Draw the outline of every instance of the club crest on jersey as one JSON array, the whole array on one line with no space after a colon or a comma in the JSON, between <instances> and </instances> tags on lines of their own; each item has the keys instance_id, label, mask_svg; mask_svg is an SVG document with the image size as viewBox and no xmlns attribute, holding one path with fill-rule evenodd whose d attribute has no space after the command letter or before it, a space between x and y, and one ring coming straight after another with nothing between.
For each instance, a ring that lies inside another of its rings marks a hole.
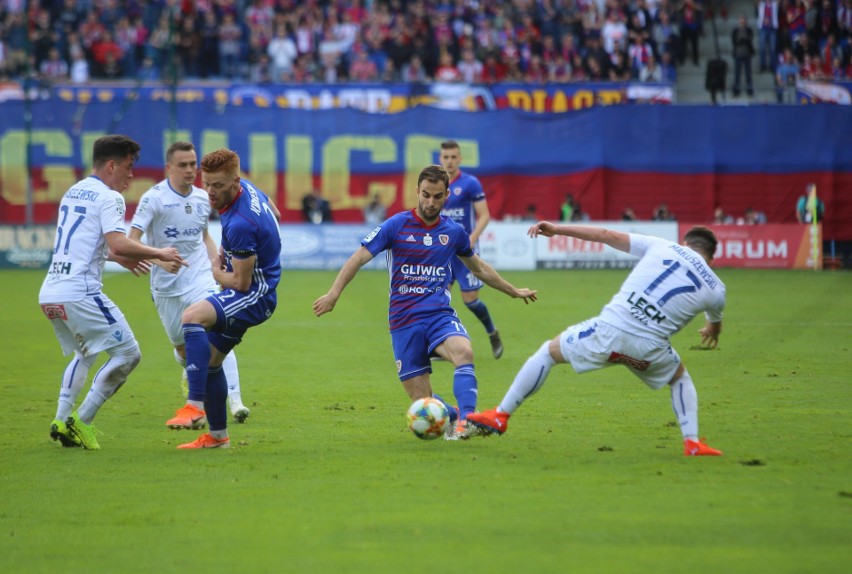
<instances>
[{"instance_id":1,"label":"club crest on jersey","mask_svg":"<svg viewBox=\"0 0 852 574\"><path fill-rule=\"evenodd\" d=\"M186 204L188 205L185 205L185 213L187 214L191 214L192 212L192 207L190 204Z\"/></svg>"},{"instance_id":2,"label":"club crest on jersey","mask_svg":"<svg viewBox=\"0 0 852 574\"><path fill-rule=\"evenodd\" d=\"M439 237L440 244L445 246L448 244L449 240L449 236L445 234L441 234L437 237Z\"/></svg>"},{"instance_id":3,"label":"club crest on jersey","mask_svg":"<svg viewBox=\"0 0 852 574\"><path fill-rule=\"evenodd\" d=\"M423 239L423 241L424 245L428 246L432 246L433 241L432 237L428 234L426 234Z\"/></svg>"},{"instance_id":4,"label":"club crest on jersey","mask_svg":"<svg viewBox=\"0 0 852 574\"><path fill-rule=\"evenodd\" d=\"M462 189L461 187L457 187L453 189L453 194L457 196L461 194L462 193Z\"/></svg>"}]
</instances>

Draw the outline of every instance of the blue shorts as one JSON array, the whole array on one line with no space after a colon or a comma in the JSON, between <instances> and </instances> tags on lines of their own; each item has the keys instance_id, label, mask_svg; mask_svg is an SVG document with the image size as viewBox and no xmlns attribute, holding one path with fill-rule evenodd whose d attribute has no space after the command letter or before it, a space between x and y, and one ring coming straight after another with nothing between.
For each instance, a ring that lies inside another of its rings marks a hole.
<instances>
[{"instance_id":1,"label":"blue shorts","mask_svg":"<svg viewBox=\"0 0 852 574\"><path fill-rule=\"evenodd\" d=\"M466 292L480 290L484 285L464 264L459 257L453 257L451 262L452 278L453 282L457 281L462 292Z\"/></svg>"},{"instance_id":2,"label":"blue shorts","mask_svg":"<svg viewBox=\"0 0 852 574\"><path fill-rule=\"evenodd\" d=\"M262 295L256 292L239 292L231 289L227 289L206 298L215 308L217 315L217 322L208 332L208 339L213 346L225 355L229 352L241 341L243 335L249 328L260 324L267 320L273 313L277 305L277 296L275 292L267 293Z\"/></svg>"},{"instance_id":3,"label":"blue shorts","mask_svg":"<svg viewBox=\"0 0 852 574\"><path fill-rule=\"evenodd\" d=\"M415 324L391 332L392 345L400 381L404 381L419 375L432 372L430 357L436 347L449 337L454 336L462 336L469 339L469 336L457 315L448 313L427 317Z\"/></svg>"}]
</instances>

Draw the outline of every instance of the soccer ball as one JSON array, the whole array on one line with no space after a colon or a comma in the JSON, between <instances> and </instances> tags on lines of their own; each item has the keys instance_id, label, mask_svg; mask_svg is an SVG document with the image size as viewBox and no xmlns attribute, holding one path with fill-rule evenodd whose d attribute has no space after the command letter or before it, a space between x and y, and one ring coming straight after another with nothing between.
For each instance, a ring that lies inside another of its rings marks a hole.
<instances>
[{"instance_id":1,"label":"soccer ball","mask_svg":"<svg viewBox=\"0 0 852 574\"><path fill-rule=\"evenodd\" d=\"M421 439L430 440L443 436L447 430L450 424L450 416L447 407L440 401L434 398L428 397L416 400L409 408L407 412L407 418L408 426L414 435Z\"/></svg>"}]
</instances>

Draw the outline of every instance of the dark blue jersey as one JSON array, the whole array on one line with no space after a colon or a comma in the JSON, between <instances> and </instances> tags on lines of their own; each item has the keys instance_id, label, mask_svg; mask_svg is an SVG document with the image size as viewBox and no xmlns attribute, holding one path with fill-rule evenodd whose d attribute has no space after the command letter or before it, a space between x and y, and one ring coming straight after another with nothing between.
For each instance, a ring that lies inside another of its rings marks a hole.
<instances>
[{"instance_id":1,"label":"dark blue jersey","mask_svg":"<svg viewBox=\"0 0 852 574\"><path fill-rule=\"evenodd\" d=\"M456 314L450 304L449 288L451 276L450 262L456 256L473 256L469 236L463 228L449 218L441 216L435 224L429 226L416 215L416 209L394 215L370 233L361 243L374 256L387 249L390 285L389 322L391 332L437 314Z\"/></svg>"},{"instance_id":2,"label":"dark blue jersey","mask_svg":"<svg viewBox=\"0 0 852 574\"><path fill-rule=\"evenodd\" d=\"M474 203L485 200L485 194L479 181L475 176L464 173L460 171L456 178L450 182L448 190L448 198L441 213L461 225L468 234L472 232L475 226L476 217Z\"/></svg>"},{"instance_id":3,"label":"dark blue jersey","mask_svg":"<svg viewBox=\"0 0 852 574\"><path fill-rule=\"evenodd\" d=\"M268 197L262 192L258 190L248 181L244 179L240 181L241 189L232 203L220 212L222 229L221 245L226 254L228 271L232 271L231 258L243 259L253 256L257 257L249 291L264 294L274 291L279 283L281 272L280 256L281 252L280 234L277 220L268 203Z\"/></svg>"}]
</instances>

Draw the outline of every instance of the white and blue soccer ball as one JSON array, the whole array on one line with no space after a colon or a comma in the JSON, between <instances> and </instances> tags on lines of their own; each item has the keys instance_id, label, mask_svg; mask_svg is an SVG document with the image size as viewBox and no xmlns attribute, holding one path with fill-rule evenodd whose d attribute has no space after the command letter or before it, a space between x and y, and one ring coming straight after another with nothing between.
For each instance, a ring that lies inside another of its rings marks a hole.
<instances>
[{"instance_id":1,"label":"white and blue soccer ball","mask_svg":"<svg viewBox=\"0 0 852 574\"><path fill-rule=\"evenodd\" d=\"M407 420L408 426L412 433L420 439L429 440L444 436L450 425L450 414L444 403L434 398L428 397L419 399L410 406L407 412Z\"/></svg>"}]
</instances>

